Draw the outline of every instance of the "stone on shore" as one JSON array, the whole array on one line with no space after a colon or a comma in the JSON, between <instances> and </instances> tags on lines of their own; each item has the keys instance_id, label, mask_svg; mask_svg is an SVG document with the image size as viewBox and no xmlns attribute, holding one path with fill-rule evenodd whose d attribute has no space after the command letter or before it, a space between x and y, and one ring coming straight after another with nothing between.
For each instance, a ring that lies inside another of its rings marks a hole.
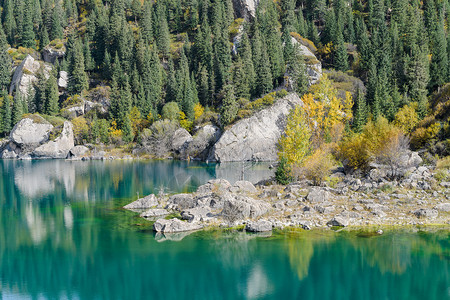
<instances>
[{"instance_id":1,"label":"stone on shore","mask_svg":"<svg viewBox=\"0 0 450 300\"><path fill-rule=\"evenodd\" d=\"M140 214L140 217L149 218L153 218L168 215L169 213L170 212L164 209L150 209Z\"/></svg>"},{"instance_id":2,"label":"stone on shore","mask_svg":"<svg viewBox=\"0 0 450 300\"><path fill-rule=\"evenodd\" d=\"M46 143L36 148L32 153L32 157L39 158L49 158L58 159L67 158L70 150L74 147L74 141L73 126L71 122L65 120L61 134L53 141L49 141Z\"/></svg>"},{"instance_id":3,"label":"stone on shore","mask_svg":"<svg viewBox=\"0 0 450 300\"><path fill-rule=\"evenodd\" d=\"M174 218L169 220L163 219L159 219L154 223L153 227L154 231L159 232L168 233L172 233L188 231L198 230L204 227L201 224L197 223L191 223L185 222L175 218Z\"/></svg>"},{"instance_id":4,"label":"stone on shore","mask_svg":"<svg viewBox=\"0 0 450 300\"><path fill-rule=\"evenodd\" d=\"M186 221L193 222L204 221L212 217L211 210L211 208L207 206L201 206L203 207L198 207L185 210L181 212L181 216L183 220L188 220Z\"/></svg>"},{"instance_id":5,"label":"stone on shore","mask_svg":"<svg viewBox=\"0 0 450 300\"><path fill-rule=\"evenodd\" d=\"M124 208L129 210L142 209L149 209L158 205L158 202L159 204L157 197L153 194L151 194L147 196L139 199L123 207Z\"/></svg>"},{"instance_id":6,"label":"stone on shore","mask_svg":"<svg viewBox=\"0 0 450 300\"><path fill-rule=\"evenodd\" d=\"M246 225L245 230L251 232L264 232L271 231L272 229L272 224L270 221L264 220L259 220L255 222L248 222Z\"/></svg>"},{"instance_id":7,"label":"stone on shore","mask_svg":"<svg viewBox=\"0 0 450 300\"><path fill-rule=\"evenodd\" d=\"M434 209L425 209L421 208L421 209L416 210L412 212L417 218L429 218L433 219L437 217L438 215L438 211Z\"/></svg>"},{"instance_id":8,"label":"stone on shore","mask_svg":"<svg viewBox=\"0 0 450 300\"><path fill-rule=\"evenodd\" d=\"M345 227L349 225L349 222L347 218L340 216L335 216L334 218L327 222L327 225L330 226L334 226Z\"/></svg>"}]
</instances>

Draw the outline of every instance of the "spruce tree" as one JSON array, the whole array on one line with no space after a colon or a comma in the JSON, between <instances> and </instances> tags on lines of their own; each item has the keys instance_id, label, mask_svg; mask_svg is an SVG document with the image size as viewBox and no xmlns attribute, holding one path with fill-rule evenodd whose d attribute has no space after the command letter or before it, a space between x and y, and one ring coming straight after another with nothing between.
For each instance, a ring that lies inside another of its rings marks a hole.
<instances>
[{"instance_id":1,"label":"spruce tree","mask_svg":"<svg viewBox=\"0 0 450 300\"><path fill-rule=\"evenodd\" d=\"M13 0L5 0L3 3L3 19L2 17L4 29L9 43L13 45L15 41L15 35L17 30L16 23L13 10Z\"/></svg>"},{"instance_id":2,"label":"spruce tree","mask_svg":"<svg viewBox=\"0 0 450 300\"><path fill-rule=\"evenodd\" d=\"M59 111L59 94L57 82L56 78L55 78L52 73L47 81L46 88L46 98L45 113L52 116L56 115Z\"/></svg>"},{"instance_id":3,"label":"spruce tree","mask_svg":"<svg viewBox=\"0 0 450 300\"><path fill-rule=\"evenodd\" d=\"M443 85L447 82L448 63L447 48L447 43L445 35L443 20L441 20L437 26L437 30L433 32L432 39L432 45L433 43L432 52L432 58L430 68L430 74L431 76L430 81L430 85L432 88L439 87Z\"/></svg>"},{"instance_id":4,"label":"spruce tree","mask_svg":"<svg viewBox=\"0 0 450 300\"><path fill-rule=\"evenodd\" d=\"M306 67L303 56L300 49L298 45L294 48L292 58L288 63L288 72L290 76L290 80L292 81L292 87L295 92L300 96L301 96L307 91L309 83Z\"/></svg>"},{"instance_id":5,"label":"spruce tree","mask_svg":"<svg viewBox=\"0 0 450 300\"><path fill-rule=\"evenodd\" d=\"M357 95L355 101L354 108L353 129L357 132L361 132L364 126L367 122L367 109L366 100L365 100L363 91L359 88L357 91Z\"/></svg>"},{"instance_id":6,"label":"spruce tree","mask_svg":"<svg viewBox=\"0 0 450 300\"><path fill-rule=\"evenodd\" d=\"M220 116L220 120L223 127L231 123L235 118L237 114L238 108L235 97L234 93L234 89L232 85L225 85L221 93L222 97L222 104L220 112L221 112Z\"/></svg>"},{"instance_id":7,"label":"spruce tree","mask_svg":"<svg viewBox=\"0 0 450 300\"><path fill-rule=\"evenodd\" d=\"M21 43L23 47L30 48L35 47L35 40L34 42L35 37L33 25L33 7L32 0L26 0L25 7L25 9L23 13L23 23L22 25L23 27L20 38L21 38Z\"/></svg>"},{"instance_id":8,"label":"spruce tree","mask_svg":"<svg viewBox=\"0 0 450 300\"><path fill-rule=\"evenodd\" d=\"M235 88L235 94L238 99L241 98L250 99L250 88L246 79L246 76L244 66L242 60L240 56L238 56L238 57L234 64L233 65L233 70L232 75L233 85Z\"/></svg>"},{"instance_id":9,"label":"spruce tree","mask_svg":"<svg viewBox=\"0 0 450 300\"><path fill-rule=\"evenodd\" d=\"M72 58L69 67L70 73L69 71L69 76L68 89L71 94L80 94L89 87L87 75L85 71L85 64L83 52L81 42L77 39L74 46Z\"/></svg>"},{"instance_id":10,"label":"spruce tree","mask_svg":"<svg viewBox=\"0 0 450 300\"><path fill-rule=\"evenodd\" d=\"M336 51L334 59L334 64L337 70L344 71L348 70L348 58L346 46L345 46L343 37L341 32L338 32L337 40Z\"/></svg>"},{"instance_id":11,"label":"spruce tree","mask_svg":"<svg viewBox=\"0 0 450 300\"><path fill-rule=\"evenodd\" d=\"M8 53L7 52L8 45L7 44L6 37L0 25L0 90L7 90L9 86L10 81L11 59Z\"/></svg>"},{"instance_id":12,"label":"spruce tree","mask_svg":"<svg viewBox=\"0 0 450 300\"><path fill-rule=\"evenodd\" d=\"M63 30L61 18L61 12L59 8L59 4L57 3L54 10L53 11L51 19L51 23L50 38L51 40L58 39L62 39L63 37Z\"/></svg>"},{"instance_id":13,"label":"spruce tree","mask_svg":"<svg viewBox=\"0 0 450 300\"><path fill-rule=\"evenodd\" d=\"M141 35L143 39L147 44L151 42L153 40L152 15L152 5L150 0L146 0L144 3L143 13L142 18L140 21L141 33Z\"/></svg>"},{"instance_id":14,"label":"spruce tree","mask_svg":"<svg viewBox=\"0 0 450 300\"><path fill-rule=\"evenodd\" d=\"M7 91L3 91L3 95L2 116L2 124L3 134L7 134L11 131L12 127L12 122L11 101L11 96L10 96L5 92Z\"/></svg>"},{"instance_id":15,"label":"spruce tree","mask_svg":"<svg viewBox=\"0 0 450 300\"><path fill-rule=\"evenodd\" d=\"M19 93L17 93L14 99L12 111L12 122L11 127L12 127L16 124L22 119L23 111L23 99L21 94Z\"/></svg>"}]
</instances>

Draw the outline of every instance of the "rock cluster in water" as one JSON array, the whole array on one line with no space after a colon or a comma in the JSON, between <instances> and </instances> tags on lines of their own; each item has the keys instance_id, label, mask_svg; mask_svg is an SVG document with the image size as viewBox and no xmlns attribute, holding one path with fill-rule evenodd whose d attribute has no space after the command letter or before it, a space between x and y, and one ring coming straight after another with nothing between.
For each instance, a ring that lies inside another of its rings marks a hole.
<instances>
[{"instance_id":1,"label":"rock cluster in water","mask_svg":"<svg viewBox=\"0 0 450 300\"><path fill-rule=\"evenodd\" d=\"M288 226L300 227L307 230L316 227L346 226L450 224L450 185L444 182L437 186L430 174L419 167L407 177L399 181L387 181L383 178L375 181L369 177L362 180L348 175L343 177L340 183L335 188L313 186L306 180L293 183L287 186L273 185L269 186L255 185L247 181L238 181L233 185L223 179L212 180L198 188L195 193L158 197L151 195L146 208L141 205L149 196L129 204L124 208L138 207L143 210L141 216L155 220L154 230L164 234L196 230L207 227L232 227L245 224L245 230L252 232L266 232L276 228L282 229ZM164 218L170 214L178 214L177 218Z\"/></svg>"}]
</instances>

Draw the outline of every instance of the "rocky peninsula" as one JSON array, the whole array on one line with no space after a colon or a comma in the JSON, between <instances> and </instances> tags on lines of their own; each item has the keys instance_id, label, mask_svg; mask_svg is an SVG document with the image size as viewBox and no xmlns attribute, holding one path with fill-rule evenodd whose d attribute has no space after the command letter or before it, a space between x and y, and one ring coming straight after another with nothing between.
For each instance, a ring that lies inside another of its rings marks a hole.
<instances>
[{"instance_id":1,"label":"rocky peninsula","mask_svg":"<svg viewBox=\"0 0 450 300\"><path fill-rule=\"evenodd\" d=\"M333 175L342 178L335 187L323 186L314 186L307 180L295 182L285 186L260 182L255 185L247 181L238 181L232 184L223 179L212 180L198 188L196 192L188 194L164 195L150 195L123 207L139 213L141 217L154 221L153 227L154 231L165 234L212 228L228 228L239 227L251 232L267 232L288 227L295 227L307 230L315 228L341 227L392 226L419 225L450 225L450 182L437 182L433 177L431 169L424 167L419 167L400 181L387 181L382 177L361 179L338 172Z\"/></svg>"}]
</instances>

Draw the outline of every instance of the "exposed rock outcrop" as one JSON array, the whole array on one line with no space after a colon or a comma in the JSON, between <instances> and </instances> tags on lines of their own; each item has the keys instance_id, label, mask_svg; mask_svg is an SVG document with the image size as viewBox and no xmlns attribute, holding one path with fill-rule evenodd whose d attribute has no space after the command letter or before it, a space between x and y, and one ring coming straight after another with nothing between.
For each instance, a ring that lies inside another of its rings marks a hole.
<instances>
[{"instance_id":1,"label":"exposed rock outcrop","mask_svg":"<svg viewBox=\"0 0 450 300\"><path fill-rule=\"evenodd\" d=\"M46 46L42 51L42 57L44 61L45 62L53 64L55 63L57 59L61 61L65 55L65 47L63 47L59 49L54 48L50 46Z\"/></svg>"},{"instance_id":2,"label":"exposed rock outcrop","mask_svg":"<svg viewBox=\"0 0 450 300\"><path fill-rule=\"evenodd\" d=\"M292 93L276 102L273 106L262 110L250 117L239 121L226 130L214 146L209 156L209 160L221 162L238 161L275 161L277 158L277 142L285 129L287 116L292 108L296 105L301 105L301 100L296 94Z\"/></svg>"},{"instance_id":3,"label":"exposed rock outcrop","mask_svg":"<svg viewBox=\"0 0 450 300\"><path fill-rule=\"evenodd\" d=\"M74 147L74 143L73 126L71 122L65 120L61 134L53 141L49 141L46 143L36 148L32 153L32 157L37 158L47 158L58 159L67 158L70 150Z\"/></svg>"},{"instance_id":4,"label":"exposed rock outcrop","mask_svg":"<svg viewBox=\"0 0 450 300\"><path fill-rule=\"evenodd\" d=\"M235 12L236 16L239 18L243 18L247 20L249 20L254 17L255 17L256 9L259 3L259 0L233 0L233 5Z\"/></svg>"},{"instance_id":5,"label":"exposed rock outcrop","mask_svg":"<svg viewBox=\"0 0 450 300\"><path fill-rule=\"evenodd\" d=\"M123 207L123 208L131 210L144 209L149 209L158 205L158 200L154 194L151 194L147 196L139 199Z\"/></svg>"},{"instance_id":6,"label":"exposed rock outcrop","mask_svg":"<svg viewBox=\"0 0 450 300\"><path fill-rule=\"evenodd\" d=\"M71 158L78 158L82 157L88 153L89 152L89 148L85 146L81 145L79 145L70 149L68 157Z\"/></svg>"},{"instance_id":7,"label":"exposed rock outcrop","mask_svg":"<svg viewBox=\"0 0 450 300\"><path fill-rule=\"evenodd\" d=\"M194 136L192 141L187 144L186 155L190 156L189 157L201 160L207 160L210 148L216 143L220 136L221 132L219 128L215 126L208 124L198 129Z\"/></svg>"},{"instance_id":8,"label":"exposed rock outcrop","mask_svg":"<svg viewBox=\"0 0 450 300\"><path fill-rule=\"evenodd\" d=\"M264 220L259 220L255 222L248 222L246 225L245 230L251 232L267 232L272 230L272 224L270 221Z\"/></svg>"},{"instance_id":9,"label":"exposed rock outcrop","mask_svg":"<svg viewBox=\"0 0 450 300\"><path fill-rule=\"evenodd\" d=\"M35 148L40 145L48 141L50 133L53 128L51 124L41 117L37 115L33 115L23 119L16 124L12 130L10 134L10 138L12 142L16 144L24 150Z\"/></svg>"},{"instance_id":10,"label":"exposed rock outcrop","mask_svg":"<svg viewBox=\"0 0 450 300\"><path fill-rule=\"evenodd\" d=\"M10 95L14 91L18 91L22 96L26 97L30 96L29 93L34 91L34 85L38 79L37 75L42 66L42 68L45 77L48 78L51 67L45 64L41 65L42 64L31 56L31 55L27 55L20 65L15 69L13 77L11 83L9 91Z\"/></svg>"}]
</instances>

